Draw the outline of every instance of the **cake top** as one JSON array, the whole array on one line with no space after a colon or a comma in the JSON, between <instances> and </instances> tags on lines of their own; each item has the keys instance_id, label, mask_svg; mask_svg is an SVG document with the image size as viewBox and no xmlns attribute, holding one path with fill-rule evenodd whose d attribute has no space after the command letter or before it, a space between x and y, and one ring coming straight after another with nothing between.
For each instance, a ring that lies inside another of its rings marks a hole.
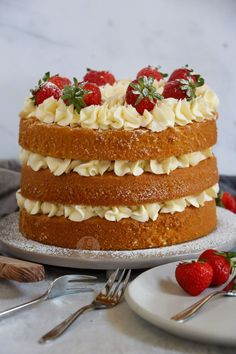
<instances>
[{"instance_id":1,"label":"cake top","mask_svg":"<svg viewBox=\"0 0 236 354\"><path fill-rule=\"evenodd\" d=\"M66 126L106 130L110 129L117 130L131 130L143 128L158 132L175 125L185 125L194 121L201 121L207 119L215 119L217 115L217 109L219 101L217 96L207 85L201 75L197 74L187 66L177 69L167 78L168 74L163 74L160 69L149 66L140 70L134 80L116 80L113 74L107 71L88 70L81 82L74 77L73 82L69 79L58 75L51 76L49 72L44 75L25 102L23 109L20 114L22 118L36 118L45 123Z\"/></svg>"}]
</instances>

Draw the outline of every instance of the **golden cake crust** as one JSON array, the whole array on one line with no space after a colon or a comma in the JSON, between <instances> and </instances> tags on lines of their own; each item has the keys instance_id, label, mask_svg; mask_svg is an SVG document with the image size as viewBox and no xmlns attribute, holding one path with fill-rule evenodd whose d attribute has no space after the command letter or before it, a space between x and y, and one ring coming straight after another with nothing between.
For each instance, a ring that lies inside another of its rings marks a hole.
<instances>
[{"instance_id":1,"label":"golden cake crust","mask_svg":"<svg viewBox=\"0 0 236 354\"><path fill-rule=\"evenodd\" d=\"M205 235L214 230L216 226L216 212L215 201L206 202L204 206L199 208L187 207L182 213L166 214L160 214L156 221L150 221L142 223L132 219L123 219L118 222L113 222L96 217L80 222L74 222L62 217L54 217L50 218L44 215L30 215L24 209L20 211L20 231L28 238L45 244L68 248L86 249L115 250L129 250L151 248L177 244L195 239Z\"/></svg>"},{"instance_id":2,"label":"golden cake crust","mask_svg":"<svg viewBox=\"0 0 236 354\"><path fill-rule=\"evenodd\" d=\"M176 199L186 196L198 194L218 182L218 174L215 156L202 161L195 166L177 169L169 174L156 175L151 173L144 173L139 176L127 175L120 177L111 172L106 173L102 176L86 177L81 176L74 172L62 175L59 177L55 176L47 169L35 172L29 166L23 166L22 170L21 185L21 193L26 198L34 200L45 201L63 204L78 204L95 206L136 205Z\"/></svg>"},{"instance_id":3,"label":"golden cake crust","mask_svg":"<svg viewBox=\"0 0 236 354\"><path fill-rule=\"evenodd\" d=\"M217 136L216 123L215 119L207 120L200 122L194 122L185 126L179 126L159 132L155 132L145 129L137 129L132 131L118 130L109 130L105 131L88 129L77 127L72 128L67 126L65 128L55 124L49 124L41 123L37 118L21 118L20 125L19 144L25 149L46 156L50 156L60 158L77 159L85 161L90 160L129 160L133 161L142 160L149 160L153 159L161 161L171 156L179 156L183 154L203 150L213 146L216 142Z\"/></svg>"}]
</instances>

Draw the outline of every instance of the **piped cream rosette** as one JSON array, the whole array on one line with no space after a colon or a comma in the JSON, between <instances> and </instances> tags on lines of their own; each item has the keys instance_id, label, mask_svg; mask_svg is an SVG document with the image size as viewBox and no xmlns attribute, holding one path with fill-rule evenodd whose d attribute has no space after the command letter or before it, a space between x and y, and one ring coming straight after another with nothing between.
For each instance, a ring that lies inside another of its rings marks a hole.
<instances>
[{"instance_id":1,"label":"piped cream rosette","mask_svg":"<svg viewBox=\"0 0 236 354\"><path fill-rule=\"evenodd\" d=\"M112 86L108 84L101 88L102 96L102 104L89 106L82 109L78 115L73 105L67 106L62 99L57 100L53 97L50 97L36 107L30 98L26 99L23 109L20 115L24 118L36 118L44 123L51 124L57 124L62 127L67 126L75 127L79 126L83 128L107 130L109 129L118 130L122 129L127 130L132 130L140 128L145 128L155 132L159 132L176 125L183 126L195 121L200 122L207 119L215 119L219 101L217 96L207 85L197 88L196 93L196 97L189 101L185 99L179 100L172 98L168 98L157 102L153 110L149 112L146 109L141 116L134 107L125 103L125 94L129 81L125 80L120 80ZM163 79L161 82L154 81L158 93L162 93L164 85Z\"/></svg>"},{"instance_id":2,"label":"piped cream rosette","mask_svg":"<svg viewBox=\"0 0 236 354\"><path fill-rule=\"evenodd\" d=\"M176 157L172 156L160 162L156 160L139 160L134 162L127 160L112 161L106 160L93 160L84 162L79 160L62 159L51 157L45 157L39 154L28 151L24 149L20 149L20 159L23 164L31 167L34 171L38 171L41 169L49 169L52 174L59 176L65 173L67 174L73 171L77 173L81 176L91 176L102 175L106 172L113 171L118 176L123 176L127 174L130 174L134 176L139 176L145 172L149 172L155 174L168 174L178 168L186 168L191 166L195 166L200 162L212 156L213 156L212 149L210 148L205 150L186 154Z\"/></svg>"}]
</instances>

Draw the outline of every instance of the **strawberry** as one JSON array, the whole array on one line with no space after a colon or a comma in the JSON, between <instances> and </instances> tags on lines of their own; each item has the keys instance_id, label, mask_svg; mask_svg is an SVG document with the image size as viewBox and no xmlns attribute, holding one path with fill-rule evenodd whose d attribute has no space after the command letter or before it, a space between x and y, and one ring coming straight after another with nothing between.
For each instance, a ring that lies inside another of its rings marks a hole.
<instances>
[{"instance_id":1,"label":"strawberry","mask_svg":"<svg viewBox=\"0 0 236 354\"><path fill-rule=\"evenodd\" d=\"M81 109L87 106L94 105L100 105L101 103L101 93L99 88L96 84L92 83L84 82L78 83L78 81L75 77L74 80L73 78L74 84L70 86L64 86L62 98L67 106L73 104L77 112L78 112L79 114Z\"/></svg>"},{"instance_id":2,"label":"strawberry","mask_svg":"<svg viewBox=\"0 0 236 354\"><path fill-rule=\"evenodd\" d=\"M221 197L221 201L223 206L227 209L233 212L234 213L236 213L236 201L235 197L234 197L228 192L224 192Z\"/></svg>"},{"instance_id":3,"label":"strawberry","mask_svg":"<svg viewBox=\"0 0 236 354\"><path fill-rule=\"evenodd\" d=\"M57 74L58 75L55 75L51 77L49 77L48 82L51 82L61 89L63 89L65 86L70 85L71 85L71 80L65 77L62 77Z\"/></svg>"},{"instance_id":4,"label":"strawberry","mask_svg":"<svg viewBox=\"0 0 236 354\"><path fill-rule=\"evenodd\" d=\"M191 70L187 68L181 68L174 70L170 76L168 80L169 81L173 81L178 79L182 79L186 80L190 76Z\"/></svg>"},{"instance_id":5,"label":"strawberry","mask_svg":"<svg viewBox=\"0 0 236 354\"><path fill-rule=\"evenodd\" d=\"M186 90L183 90L183 85L178 81L170 81L165 84L163 92L163 97L166 98L170 98L170 97L178 99L182 99L186 98Z\"/></svg>"},{"instance_id":6,"label":"strawberry","mask_svg":"<svg viewBox=\"0 0 236 354\"><path fill-rule=\"evenodd\" d=\"M208 257L212 257L210 256L215 255L219 252L217 250L213 249L208 249L206 250L202 253L201 254L198 258L199 259L204 259L202 260L207 261Z\"/></svg>"},{"instance_id":7,"label":"strawberry","mask_svg":"<svg viewBox=\"0 0 236 354\"><path fill-rule=\"evenodd\" d=\"M149 66L146 67L140 70L137 74L136 78L139 79L141 77L146 76L147 78L152 77L156 80L159 81L165 77L169 75L168 74L164 74L159 71L160 67L153 67L149 65Z\"/></svg>"},{"instance_id":8,"label":"strawberry","mask_svg":"<svg viewBox=\"0 0 236 354\"><path fill-rule=\"evenodd\" d=\"M180 68L173 71L168 80L169 81L173 81L178 79L189 80L187 79L192 78L193 81L196 82L200 79L200 75L196 74L193 74L193 69L190 69L187 64L185 67Z\"/></svg>"},{"instance_id":9,"label":"strawberry","mask_svg":"<svg viewBox=\"0 0 236 354\"><path fill-rule=\"evenodd\" d=\"M233 261L232 258L236 257L236 253L234 252L218 252L217 250L209 249L205 251L199 256L199 260L202 261L206 262L212 266L213 270L213 276L211 284L212 285L218 286L224 284L228 279L232 271L232 270L236 265Z\"/></svg>"},{"instance_id":10,"label":"strawberry","mask_svg":"<svg viewBox=\"0 0 236 354\"><path fill-rule=\"evenodd\" d=\"M203 291L211 284L213 275L213 270L211 265L205 262L195 261L188 263L187 262L178 264L175 272L175 276L178 283L187 293L193 296L197 296Z\"/></svg>"},{"instance_id":11,"label":"strawberry","mask_svg":"<svg viewBox=\"0 0 236 354\"><path fill-rule=\"evenodd\" d=\"M114 85L112 84L114 84L116 80L113 74L108 71L99 71L88 69L87 68L87 73L84 77L83 80L85 81L94 83L98 85L98 86L102 86L106 84Z\"/></svg>"},{"instance_id":12,"label":"strawberry","mask_svg":"<svg viewBox=\"0 0 236 354\"><path fill-rule=\"evenodd\" d=\"M52 96L56 99L58 100L61 96L61 91L55 84L47 82L48 83L43 84L35 93L34 98L35 104L38 105L42 103L43 101Z\"/></svg>"},{"instance_id":13,"label":"strawberry","mask_svg":"<svg viewBox=\"0 0 236 354\"><path fill-rule=\"evenodd\" d=\"M86 106L95 105L100 105L101 103L101 92L99 88L96 84L88 82L84 82L86 83L80 83L79 87L80 87L85 90L89 91L89 93L85 94L83 97Z\"/></svg>"},{"instance_id":14,"label":"strawberry","mask_svg":"<svg viewBox=\"0 0 236 354\"><path fill-rule=\"evenodd\" d=\"M153 84L154 80L152 76L148 78L144 76L138 79L131 82L128 87L126 93L126 102L136 108L137 112L141 114L143 114L143 113L145 109L149 111L151 111L154 107L157 100L161 100L162 96L156 91L156 89Z\"/></svg>"},{"instance_id":15,"label":"strawberry","mask_svg":"<svg viewBox=\"0 0 236 354\"><path fill-rule=\"evenodd\" d=\"M43 78L38 81L38 83L35 88L30 90L31 94L32 94L31 99L33 100L34 104L38 105L40 104L46 99L52 96L56 99L59 99L61 95L61 90L58 86L51 82L49 82L50 76L50 72L48 72L44 74Z\"/></svg>"},{"instance_id":16,"label":"strawberry","mask_svg":"<svg viewBox=\"0 0 236 354\"><path fill-rule=\"evenodd\" d=\"M201 86L204 84L204 80L200 75L196 82L191 76L190 76L185 79L177 79L172 81L168 81L164 87L163 96L165 98L169 98L171 97L177 99L182 99L186 98L187 100L191 100L191 99L196 97L196 88Z\"/></svg>"}]
</instances>

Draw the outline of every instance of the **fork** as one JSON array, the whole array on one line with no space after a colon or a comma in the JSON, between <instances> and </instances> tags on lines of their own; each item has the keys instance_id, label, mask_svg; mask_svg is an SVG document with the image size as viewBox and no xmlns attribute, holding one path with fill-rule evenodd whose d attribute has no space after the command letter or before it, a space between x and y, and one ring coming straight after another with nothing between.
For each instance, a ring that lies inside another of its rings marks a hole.
<instances>
[{"instance_id":1,"label":"fork","mask_svg":"<svg viewBox=\"0 0 236 354\"><path fill-rule=\"evenodd\" d=\"M97 279L97 277L86 275L65 275L57 278L49 284L48 288L45 293L38 297L32 300L19 305L0 312L0 319L4 317L8 316L20 310L30 306L44 301L50 299L69 294L73 294L75 293L93 291L93 288L85 287L78 286L78 283L83 282L95 282Z\"/></svg>"},{"instance_id":2,"label":"fork","mask_svg":"<svg viewBox=\"0 0 236 354\"><path fill-rule=\"evenodd\" d=\"M217 297L224 296L231 296L236 297L236 274L226 286L225 288L221 290L215 291L207 295L192 305L173 316L172 315L171 320L174 320L178 322L184 322L191 317L192 317L207 303L211 300Z\"/></svg>"},{"instance_id":3,"label":"fork","mask_svg":"<svg viewBox=\"0 0 236 354\"><path fill-rule=\"evenodd\" d=\"M39 343L44 343L50 340L57 338L64 333L69 326L83 313L88 310L101 309L110 308L116 306L121 300L123 296L129 280L131 272L131 270L126 271L126 269L123 270L117 281L116 280L119 272L119 268L111 274L107 282L101 291L99 292L91 303L80 308L51 330L39 339Z\"/></svg>"}]
</instances>

